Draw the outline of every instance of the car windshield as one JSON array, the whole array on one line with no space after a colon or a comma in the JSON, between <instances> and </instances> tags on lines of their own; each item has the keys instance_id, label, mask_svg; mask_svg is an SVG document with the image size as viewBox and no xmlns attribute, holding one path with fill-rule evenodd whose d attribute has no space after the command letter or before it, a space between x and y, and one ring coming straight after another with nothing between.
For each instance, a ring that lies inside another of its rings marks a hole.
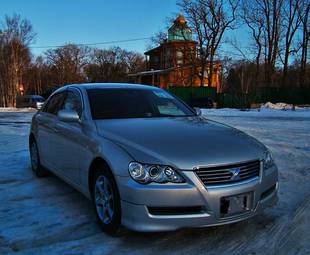
<instances>
[{"instance_id":1,"label":"car windshield","mask_svg":"<svg viewBox=\"0 0 310 255\"><path fill-rule=\"evenodd\" d=\"M164 117L168 117L195 116L194 112L187 106L165 91L163 90L131 89L112 89L107 88L103 89L87 89L93 119L109 119L132 118L141 118Z\"/></svg>"},{"instance_id":2,"label":"car windshield","mask_svg":"<svg viewBox=\"0 0 310 255\"><path fill-rule=\"evenodd\" d=\"M44 98L34 98L34 101L37 102L45 102Z\"/></svg>"}]
</instances>

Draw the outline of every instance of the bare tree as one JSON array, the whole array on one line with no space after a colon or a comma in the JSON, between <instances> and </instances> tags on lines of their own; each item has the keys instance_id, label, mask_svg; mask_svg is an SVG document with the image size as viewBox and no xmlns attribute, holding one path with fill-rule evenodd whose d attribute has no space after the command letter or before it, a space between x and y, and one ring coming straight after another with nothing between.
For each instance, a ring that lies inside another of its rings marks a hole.
<instances>
[{"instance_id":1,"label":"bare tree","mask_svg":"<svg viewBox=\"0 0 310 255\"><path fill-rule=\"evenodd\" d=\"M46 62L50 67L54 77L54 84L60 86L67 84L75 83L79 83L85 81L86 79L84 75L83 69L89 62L89 58L90 48L85 46L78 46L74 44L68 44L64 46L56 49L48 50L45 54Z\"/></svg>"},{"instance_id":2,"label":"bare tree","mask_svg":"<svg viewBox=\"0 0 310 255\"><path fill-rule=\"evenodd\" d=\"M248 28L249 28L255 45L254 50L256 50L255 57L256 68L255 71L255 83L257 86L258 82L258 78L260 73L260 67L263 45L263 39L264 23L264 19L262 11L258 8L257 7L257 3L256 1L248 0L243 0L242 2L240 14L241 19L242 19Z\"/></svg>"},{"instance_id":3,"label":"bare tree","mask_svg":"<svg viewBox=\"0 0 310 255\"><path fill-rule=\"evenodd\" d=\"M259 71L262 55L264 59L265 84L268 88L272 83L272 78L278 58L279 54L279 45L281 37L281 24L283 15L283 11L282 7L285 0L242 0L240 15L241 18L250 30L251 32L251 36L256 46L256 68L257 78L260 71Z\"/></svg>"},{"instance_id":4,"label":"bare tree","mask_svg":"<svg viewBox=\"0 0 310 255\"><path fill-rule=\"evenodd\" d=\"M275 67L277 60L279 48L280 32L280 25L282 14L282 8L283 0L261 0L263 1L256 0L258 9L262 11L264 19L264 35L265 57L265 81L268 88L272 82L272 76L275 70Z\"/></svg>"},{"instance_id":5,"label":"bare tree","mask_svg":"<svg viewBox=\"0 0 310 255\"><path fill-rule=\"evenodd\" d=\"M298 14L301 20L302 32L302 39L301 48L302 48L300 72L300 86L304 88L306 77L307 67L308 55L309 43L310 39L309 22L309 15L310 3L306 0L305 0L299 5Z\"/></svg>"},{"instance_id":6,"label":"bare tree","mask_svg":"<svg viewBox=\"0 0 310 255\"><path fill-rule=\"evenodd\" d=\"M47 96L57 88L66 84L86 82L126 82L128 79L128 73L134 73L145 69L145 62L143 56L138 53L125 50L117 47L106 50L91 48L84 49L86 48L75 45L66 45L65 47L49 50L39 57L28 66L23 78L26 85L25 88L25 92L29 94L38 94Z\"/></svg>"},{"instance_id":7,"label":"bare tree","mask_svg":"<svg viewBox=\"0 0 310 255\"><path fill-rule=\"evenodd\" d=\"M145 64L144 57L140 54L135 52L123 50L122 59L122 60L126 66L126 73L133 73L145 70L146 66Z\"/></svg>"},{"instance_id":8,"label":"bare tree","mask_svg":"<svg viewBox=\"0 0 310 255\"><path fill-rule=\"evenodd\" d=\"M224 1L222 0L180 0L177 4L184 13L196 36L198 43L198 51L201 70L199 76L201 82L201 86L204 86L205 72L207 73L208 82L208 86L212 86L213 68L216 61L215 58L218 49L223 38L224 33L229 29L233 29L233 25L236 19L237 8L239 1L235 0Z\"/></svg>"},{"instance_id":9,"label":"bare tree","mask_svg":"<svg viewBox=\"0 0 310 255\"><path fill-rule=\"evenodd\" d=\"M161 43L165 41L167 37L167 33L163 31L160 31L155 34L155 35L151 37L146 48L148 49L146 50L149 50L159 46Z\"/></svg>"},{"instance_id":10,"label":"bare tree","mask_svg":"<svg viewBox=\"0 0 310 255\"><path fill-rule=\"evenodd\" d=\"M35 61L31 63L28 67L23 79L25 84L27 85L25 89L27 94L36 94L41 95L45 92L46 86L49 82L47 79L49 77L48 73L49 70L47 65L46 65L42 56L38 56Z\"/></svg>"},{"instance_id":11,"label":"bare tree","mask_svg":"<svg viewBox=\"0 0 310 255\"><path fill-rule=\"evenodd\" d=\"M15 104L19 86L23 83L22 79L24 71L29 64L31 59L28 45L33 41L35 34L32 29L32 27L28 20L22 18L18 15L14 15L11 17L6 16L0 35L0 105L5 106L14 106Z\"/></svg>"},{"instance_id":12,"label":"bare tree","mask_svg":"<svg viewBox=\"0 0 310 255\"><path fill-rule=\"evenodd\" d=\"M126 82L128 79L128 73L134 73L145 69L145 63L144 59L142 55L137 53L124 50L118 47L107 49L95 49L91 55L91 63L85 67L85 71L88 81L93 82Z\"/></svg>"},{"instance_id":13,"label":"bare tree","mask_svg":"<svg viewBox=\"0 0 310 255\"><path fill-rule=\"evenodd\" d=\"M282 26L284 34L284 57L282 63L283 61L283 71L282 82L285 86L287 77L288 71L289 58L291 54L292 53L297 51L297 49L292 47L293 40L298 29L301 23L301 17L298 13L299 6L300 2L299 0L284 0L283 5L283 13L281 21Z\"/></svg>"}]
</instances>

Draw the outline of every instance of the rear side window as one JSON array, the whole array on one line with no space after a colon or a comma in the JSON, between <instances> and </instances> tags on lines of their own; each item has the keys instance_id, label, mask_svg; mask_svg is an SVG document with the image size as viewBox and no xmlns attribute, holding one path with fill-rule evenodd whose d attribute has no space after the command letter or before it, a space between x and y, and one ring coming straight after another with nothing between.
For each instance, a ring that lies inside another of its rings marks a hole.
<instances>
[{"instance_id":1,"label":"rear side window","mask_svg":"<svg viewBox=\"0 0 310 255\"><path fill-rule=\"evenodd\" d=\"M56 94L52 96L45 106L43 111L48 113L56 115L58 112L62 107L64 102L65 96L66 95L65 92L61 92L61 93Z\"/></svg>"}]
</instances>

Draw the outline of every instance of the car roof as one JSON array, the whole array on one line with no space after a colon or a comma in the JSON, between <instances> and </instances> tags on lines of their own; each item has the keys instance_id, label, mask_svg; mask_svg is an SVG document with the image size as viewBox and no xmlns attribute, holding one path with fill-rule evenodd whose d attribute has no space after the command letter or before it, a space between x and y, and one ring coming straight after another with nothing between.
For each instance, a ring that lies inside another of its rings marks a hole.
<instances>
[{"instance_id":1,"label":"car roof","mask_svg":"<svg viewBox=\"0 0 310 255\"><path fill-rule=\"evenodd\" d=\"M151 90L155 90L159 89L157 87L139 84L120 83L84 83L82 84L73 84L65 86L66 88L75 87L87 89L138 89Z\"/></svg>"}]
</instances>

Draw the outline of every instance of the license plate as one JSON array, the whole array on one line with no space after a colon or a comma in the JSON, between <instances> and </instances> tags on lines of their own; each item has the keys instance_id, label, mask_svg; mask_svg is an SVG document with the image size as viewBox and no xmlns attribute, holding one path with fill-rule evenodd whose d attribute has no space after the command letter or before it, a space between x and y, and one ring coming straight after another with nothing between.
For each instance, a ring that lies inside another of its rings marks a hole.
<instances>
[{"instance_id":1,"label":"license plate","mask_svg":"<svg viewBox=\"0 0 310 255\"><path fill-rule=\"evenodd\" d=\"M250 210L252 206L252 193L243 193L245 194L233 195L235 196L222 197L220 203L220 214L222 218L224 217L228 217L244 213Z\"/></svg>"}]
</instances>

